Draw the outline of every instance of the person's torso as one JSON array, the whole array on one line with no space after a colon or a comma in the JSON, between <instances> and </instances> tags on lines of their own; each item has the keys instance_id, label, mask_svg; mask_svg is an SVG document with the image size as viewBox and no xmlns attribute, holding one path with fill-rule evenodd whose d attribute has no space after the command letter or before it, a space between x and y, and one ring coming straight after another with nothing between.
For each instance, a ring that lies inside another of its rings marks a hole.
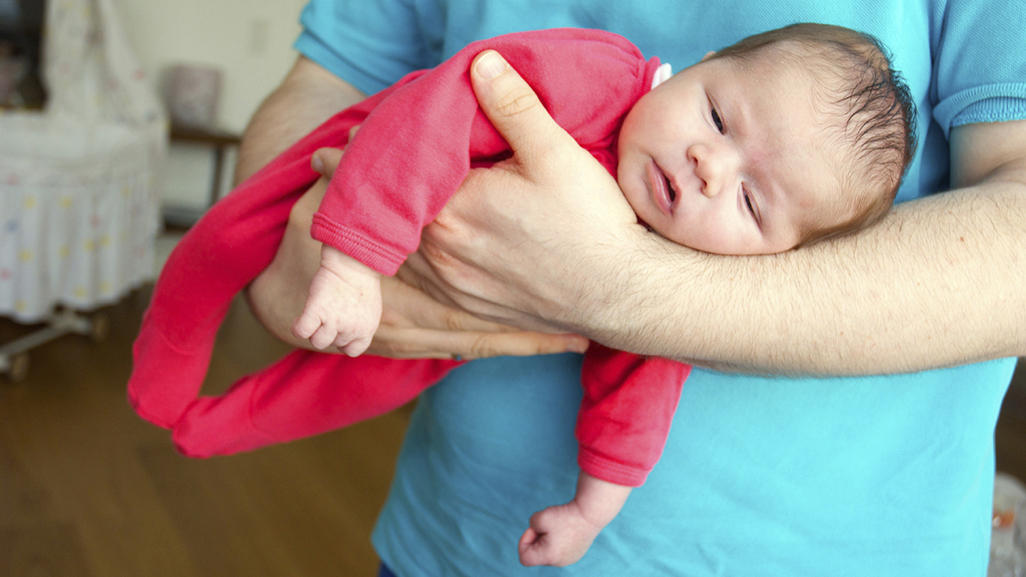
<instances>
[{"instance_id":1,"label":"person's torso","mask_svg":"<svg viewBox=\"0 0 1026 577\"><path fill-rule=\"evenodd\" d=\"M594 545L599 552L566 569L523 569L516 561L516 542L532 511L571 498L577 473L573 425L580 399L578 355L522 359L504 358L471 362L424 395L412 421L390 498L374 535L375 545L400 576L553 574L580 575L867 575L980 575L986 564L993 428L1014 359L901 376L843 379L766 379L695 370L688 379L662 461ZM422 0L413 4L419 15L418 48L404 51L413 67L430 67L470 41L525 29L570 26L604 28L626 36L648 56L657 56L680 69L747 35L799 21L818 21L848 26L875 35L892 52L894 65L905 76L919 110L919 151L899 195L899 202L947 187L948 153L943 131L932 119L936 88L930 82L944 20L944 2L876 0L842 3L793 0L771 3L731 0L709 4L669 1L639 3L535 0L512 2Z\"/></svg>"}]
</instances>

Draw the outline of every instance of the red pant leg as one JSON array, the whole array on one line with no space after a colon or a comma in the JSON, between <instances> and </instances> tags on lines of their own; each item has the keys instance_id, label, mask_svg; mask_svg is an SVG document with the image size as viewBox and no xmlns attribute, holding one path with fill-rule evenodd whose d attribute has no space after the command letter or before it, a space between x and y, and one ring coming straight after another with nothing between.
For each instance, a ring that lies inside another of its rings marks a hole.
<instances>
[{"instance_id":1,"label":"red pant leg","mask_svg":"<svg viewBox=\"0 0 1026 577\"><path fill-rule=\"evenodd\" d=\"M683 383L690 372L690 365L657 357L645 357L610 349L593 342L586 355L582 371L582 384L584 393L576 427L576 434L579 444L578 462L581 468L595 477L624 486L640 486L661 455L681 393Z\"/></svg>"},{"instance_id":2,"label":"red pant leg","mask_svg":"<svg viewBox=\"0 0 1026 577\"><path fill-rule=\"evenodd\" d=\"M270 264L281 241L292 206L319 176L308 164L315 149L327 146L341 147L347 142L350 128L359 123L373 104L372 99L335 116L283 154L212 207L179 242L161 272L133 348L134 364L128 387L129 402L141 416L162 427L171 428L198 394L205 376L217 331L234 296Z\"/></svg>"},{"instance_id":3,"label":"red pant leg","mask_svg":"<svg viewBox=\"0 0 1026 577\"><path fill-rule=\"evenodd\" d=\"M199 398L190 405L174 428L174 439L181 453L195 457L231 454L320 434L386 413L414 399L422 390L436 383L450 370L461 363L449 360L426 360L390 359L366 355L357 358L297 350L262 371L240 379L223 396Z\"/></svg>"}]
</instances>

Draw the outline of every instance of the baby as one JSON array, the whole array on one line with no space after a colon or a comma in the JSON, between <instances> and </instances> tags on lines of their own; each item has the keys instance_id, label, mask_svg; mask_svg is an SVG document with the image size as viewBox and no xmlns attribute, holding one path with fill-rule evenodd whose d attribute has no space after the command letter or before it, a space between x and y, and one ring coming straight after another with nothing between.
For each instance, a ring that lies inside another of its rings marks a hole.
<instances>
[{"instance_id":1,"label":"baby","mask_svg":"<svg viewBox=\"0 0 1026 577\"><path fill-rule=\"evenodd\" d=\"M396 85L333 117L214 207L179 244L160 277L135 348L136 361L128 391L139 414L173 431L180 450L194 456L228 454L331 430L401 406L461 363L443 360L408 361L363 356L381 316L380 274L393 274L472 167L508 157L508 147L477 107L466 73L472 58L485 49L496 49L532 84L552 116L612 173L642 224L672 241L701 251L737 255L777 253L871 224L888 210L913 151L915 113L907 90L874 39L847 29L819 24L800 24L749 37L674 75L656 59L646 60L631 43L613 34L586 30L553 30L514 34L472 44L435 69L411 74ZM576 430L581 471L573 501L536 512L518 545L523 564L567 565L579 560L658 460L689 366L664 359L640 357L591 344L582 369L583 399ZM298 350L260 373L241 378L224 397L198 397L216 330L231 298L271 262L292 204L316 177L307 164L316 148L343 145L356 124L361 135L349 145L315 218L311 234L324 244L320 266L294 332L320 350L333 345L354 358Z\"/></svg>"}]
</instances>

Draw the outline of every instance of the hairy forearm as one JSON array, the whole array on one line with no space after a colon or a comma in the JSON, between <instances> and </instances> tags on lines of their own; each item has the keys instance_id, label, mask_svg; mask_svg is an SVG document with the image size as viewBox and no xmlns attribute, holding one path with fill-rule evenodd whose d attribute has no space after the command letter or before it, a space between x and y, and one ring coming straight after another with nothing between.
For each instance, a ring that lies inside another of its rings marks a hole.
<instances>
[{"instance_id":1,"label":"hairy forearm","mask_svg":"<svg viewBox=\"0 0 1026 577\"><path fill-rule=\"evenodd\" d=\"M719 257L670 249L650 237L643 240L650 246L625 260L635 263L615 276L623 302L588 318L568 318L568 324L614 347L690 360L702 364L763 373L828 375L893 373L955 365L985 359L1026 354L1026 183L1013 178L993 178L982 185L900 205L879 225L855 235L838 238L784 254L751 258Z\"/></svg>"},{"instance_id":2,"label":"hairy forearm","mask_svg":"<svg viewBox=\"0 0 1026 577\"><path fill-rule=\"evenodd\" d=\"M250 121L245 131L240 145L234 180L237 184L252 175L279 154L337 112L361 100L365 96L353 87L311 61L300 57L281 85L265 99Z\"/></svg>"}]
</instances>

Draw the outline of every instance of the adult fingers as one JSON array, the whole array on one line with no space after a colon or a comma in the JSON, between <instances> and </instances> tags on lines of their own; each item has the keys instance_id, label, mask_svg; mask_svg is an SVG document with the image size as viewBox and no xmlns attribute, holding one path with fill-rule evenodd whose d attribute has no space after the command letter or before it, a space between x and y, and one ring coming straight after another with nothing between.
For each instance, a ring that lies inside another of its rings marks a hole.
<instances>
[{"instance_id":1,"label":"adult fingers","mask_svg":"<svg viewBox=\"0 0 1026 577\"><path fill-rule=\"evenodd\" d=\"M343 154L343 150L335 148L320 148L313 153L311 160L311 167L325 178L331 180Z\"/></svg>"},{"instance_id":2,"label":"adult fingers","mask_svg":"<svg viewBox=\"0 0 1026 577\"><path fill-rule=\"evenodd\" d=\"M501 292L506 285L503 280L475 274L478 270L475 265L462 262L434 245L425 231L420 251L411 255L399 272L401 280L431 298L436 305L444 308L449 319L453 321L467 320L475 325L465 325L467 329L489 331L495 330L481 325L483 321L506 332L518 330L551 333L568 333L565 327L548 324L542 319L524 314L517 310L488 298L487 293Z\"/></svg>"},{"instance_id":3,"label":"adult fingers","mask_svg":"<svg viewBox=\"0 0 1026 577\"><path fill-rule=\"evenodd\" d=\"M527 331L505 332L500 333L471 331L450 331L381 325L368 351L374 355L396 358L456 358L469 359L502 356L528 356L569 352L583 352L589 344L587 340L577 335L540 333Z\"/></svg>"},{"instance_id":4,"label":"adult fingers","mask_svg":"<svg viewBox=\"0 0 1026 577\"><path fill-rule=\"evenodd\" d=\"M436 301L423 292L399 280L386 278L381 281L386 304L370 352L377 355L402 358L419 357L450 358L456 355L466 359L507 355L518 356L557 353L571 351L584 352L590 341L578 335L545 333L521 330L475 317L457 308ZM405 277L409 267L405 265L399 272Z\"/></svg>"}]
</instances>

